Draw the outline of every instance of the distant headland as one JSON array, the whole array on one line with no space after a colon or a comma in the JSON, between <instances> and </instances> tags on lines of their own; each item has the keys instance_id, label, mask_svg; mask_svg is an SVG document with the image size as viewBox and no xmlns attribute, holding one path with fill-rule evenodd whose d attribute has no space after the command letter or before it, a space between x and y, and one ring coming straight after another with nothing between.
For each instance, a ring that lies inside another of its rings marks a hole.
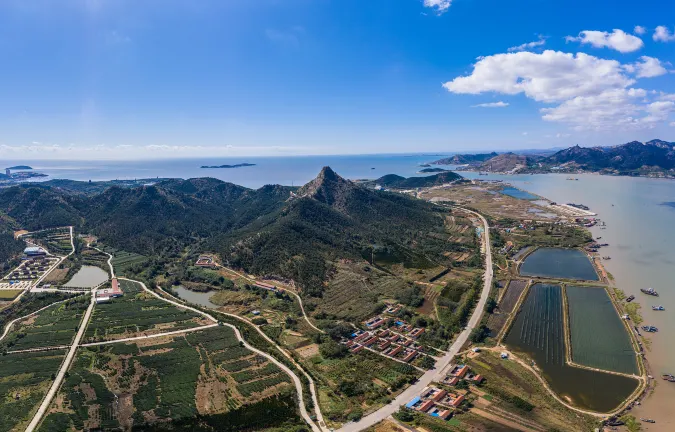
<instances>
[{"instance_id":1,"label":"distant headland","mask_svg":"<svg viewBox=\"0 0 675 432\"><path fill-rule=\"evenodd\" d=\"M236 168L254 166L257 164L246 163L242 163L240 164L229 165L209 166L201 166L201 168L206 169L225 169Z\"/></svg>"},{"instance_id":2,"label":"distant headland","mask_svg":"<svg viewBox=\"0 0 675 432\"><path fill-rule=\"evenodd\" d=\"M33 168L29 166L25 165L19 165L15 166L6 168L8 170L32 170Z\"/></svg>"}]
</instances>

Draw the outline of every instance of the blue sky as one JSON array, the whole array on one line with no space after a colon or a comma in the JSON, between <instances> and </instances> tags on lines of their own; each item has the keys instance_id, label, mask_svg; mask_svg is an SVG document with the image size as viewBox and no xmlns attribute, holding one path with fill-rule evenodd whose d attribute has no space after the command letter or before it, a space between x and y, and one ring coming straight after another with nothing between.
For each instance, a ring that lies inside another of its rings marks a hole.
<instances>
[{"instance_id":1,"label":"blue sky","mask_svg":"<svg viewBox=\"0 0 675 432\"><path fill-rule=\"evenodd\" d=\"M0 158L31 158L112 159L162 157L476 151L491 149L545 148L575 145L608 145L657 137L675 142L675 2L584 1L420 0L86 0L5 0L0 5Z\"/></svg>"}]
</instances>

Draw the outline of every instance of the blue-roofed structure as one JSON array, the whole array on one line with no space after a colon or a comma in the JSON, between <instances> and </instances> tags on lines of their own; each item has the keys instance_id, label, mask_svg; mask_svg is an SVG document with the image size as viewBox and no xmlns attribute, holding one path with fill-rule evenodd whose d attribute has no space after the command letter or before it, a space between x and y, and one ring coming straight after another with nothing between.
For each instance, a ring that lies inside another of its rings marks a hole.
<instances>
[{"instance_id":1,"label":"blue-roofed structure","mask_svg":"<svg viewBox=\"0 0 675 432\"><path fill-rule=\"evenodd\" d=\"M413 408L414 405L420 401L420 397L416 397L413 399L407 404L406 405L407 408Z\"/></svg>"}]
</instances>

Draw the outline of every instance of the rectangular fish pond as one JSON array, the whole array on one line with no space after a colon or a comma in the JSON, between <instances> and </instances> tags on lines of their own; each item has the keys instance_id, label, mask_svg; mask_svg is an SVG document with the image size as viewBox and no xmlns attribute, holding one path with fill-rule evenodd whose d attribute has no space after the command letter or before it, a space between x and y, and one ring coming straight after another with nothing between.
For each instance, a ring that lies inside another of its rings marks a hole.
<instances>
[{"instance_id":1,"label":"rectangular fish pond","mask_svg":"<svg viewBox=\"0 0 675 432\"><path fill-rule=\"evenodd\" d=\"M601 412L609 412L617 407L637 388L639 381L628 377L569 366L565 362L565 350L562 289L559 285L543 284L535 284L531 288L504 342L513 351L526 354L534 361L553 391L570 404L580 408Z\"/></svg>"},{"instance_id":2,"label":"rectangular fish pond","mask_svg":"<svg viewBox=\"0 0 675 432\"><path fill-rule=\"evenodd\" d=\"M541 248L536 250L526 257L520 268L520 274L524 276L530 276L579 280L591 280L596 281L600 279L593 265L587 256L583 251L576 249L552 248Z\"/></svg>"},{"instance_id":3,"label":"rectangular fish pond","mask_svg":"<svg viewBox=\"0 0 675 432\"><path fill-rule=\"evenodd\" d=\"M625 327L604 288L567 286L566 291L568 305L570 333L572 348L572 358L575 363L586 366L630 374L637 374L638 370L635 351Z\"/></svg>"}]
</instances>

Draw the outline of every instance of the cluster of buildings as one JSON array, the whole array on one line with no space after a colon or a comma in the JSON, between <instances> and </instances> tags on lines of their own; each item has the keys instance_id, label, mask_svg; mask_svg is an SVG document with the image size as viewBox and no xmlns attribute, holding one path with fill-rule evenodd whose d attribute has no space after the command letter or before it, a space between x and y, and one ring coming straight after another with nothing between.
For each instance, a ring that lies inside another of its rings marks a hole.
<instances>
[{"instance_id":1,"label":"cluster of buildings","mask_svg":"<svg viewBox=\"0 0 675 432\"><path fill-rule=\"evenodd\" d=\"M420 412L425 413L431 416L440 418L447 421L452 415L455 408L459 407L465 399L464 395L457 393L452 393L434 386L429 386L424 389L419 396L416 397L406 404L407 408Z\"/></svg>"},{"instance_id":2,"label":"cluster of buildings","mask_svg":"<svg viewBox=\"0 0 675 432\"><path fill-rule=\"evenodd\" d=\"M215 268L216 266L215 261L213 256L209 255L200 255L195 263L196 266L200 267L211 268Z\"/></svg>"},{"instance_id":3,"label":"cluster of buildings","mask_svg":"<svg viewBox=\"0 0 675 432\"><path fill-rule=\"evenodd\" d=\"M119 285L118 278L112 278L110 288L106 288L96 291L95 300L97 304L109 302L111 301L111 299L120 297L124 294Z\"/></svg>"},{"instance_id":4,"label":"cluster of buildings","mask_svg":"<svg viewBox=\"0 0 675 432\"><path fill-rule=\"evenodd\" d=\"M351 352L356 353L366 348L366 347L377 351L384 355L407 362L412 362L420 353L420 346L415 342L424 332L423 328L414 327L402 320L395 317L403 307L399 305L392 305L385 310L384 314L370 318L363 323L366 330L359 330L353 333L349 339L344 342Z\"/></svg>"},{"instance_id":5,"label":"cluster of buildings","mask_svg":"<svg viewBox=\"0 0 675 432\"><path fill-rule=\"evenodd\" d=\"M480 384L484 379L480 374L476 374L471 372L470 368L466 365L452 365L449 372L443 380L442 383L448 385L453 386L457 384L460 380L464 379L471 382L475 384Z\"/></svg>"},{"instance_id":6,"label":"cluster of buildings","mask_svg":"<svg viewBox=\"0 0 675 432\"><path fill-rule=\"evenodd\" d=\"M46 255L44 249L37 247L31 247L24 250L24 258L20 265L9 273L4 279L4 282L0 283L0 289L6 288L21 289L30 288L34 282L44 275L59 258Z\"/></svg>"}]
</instances>

